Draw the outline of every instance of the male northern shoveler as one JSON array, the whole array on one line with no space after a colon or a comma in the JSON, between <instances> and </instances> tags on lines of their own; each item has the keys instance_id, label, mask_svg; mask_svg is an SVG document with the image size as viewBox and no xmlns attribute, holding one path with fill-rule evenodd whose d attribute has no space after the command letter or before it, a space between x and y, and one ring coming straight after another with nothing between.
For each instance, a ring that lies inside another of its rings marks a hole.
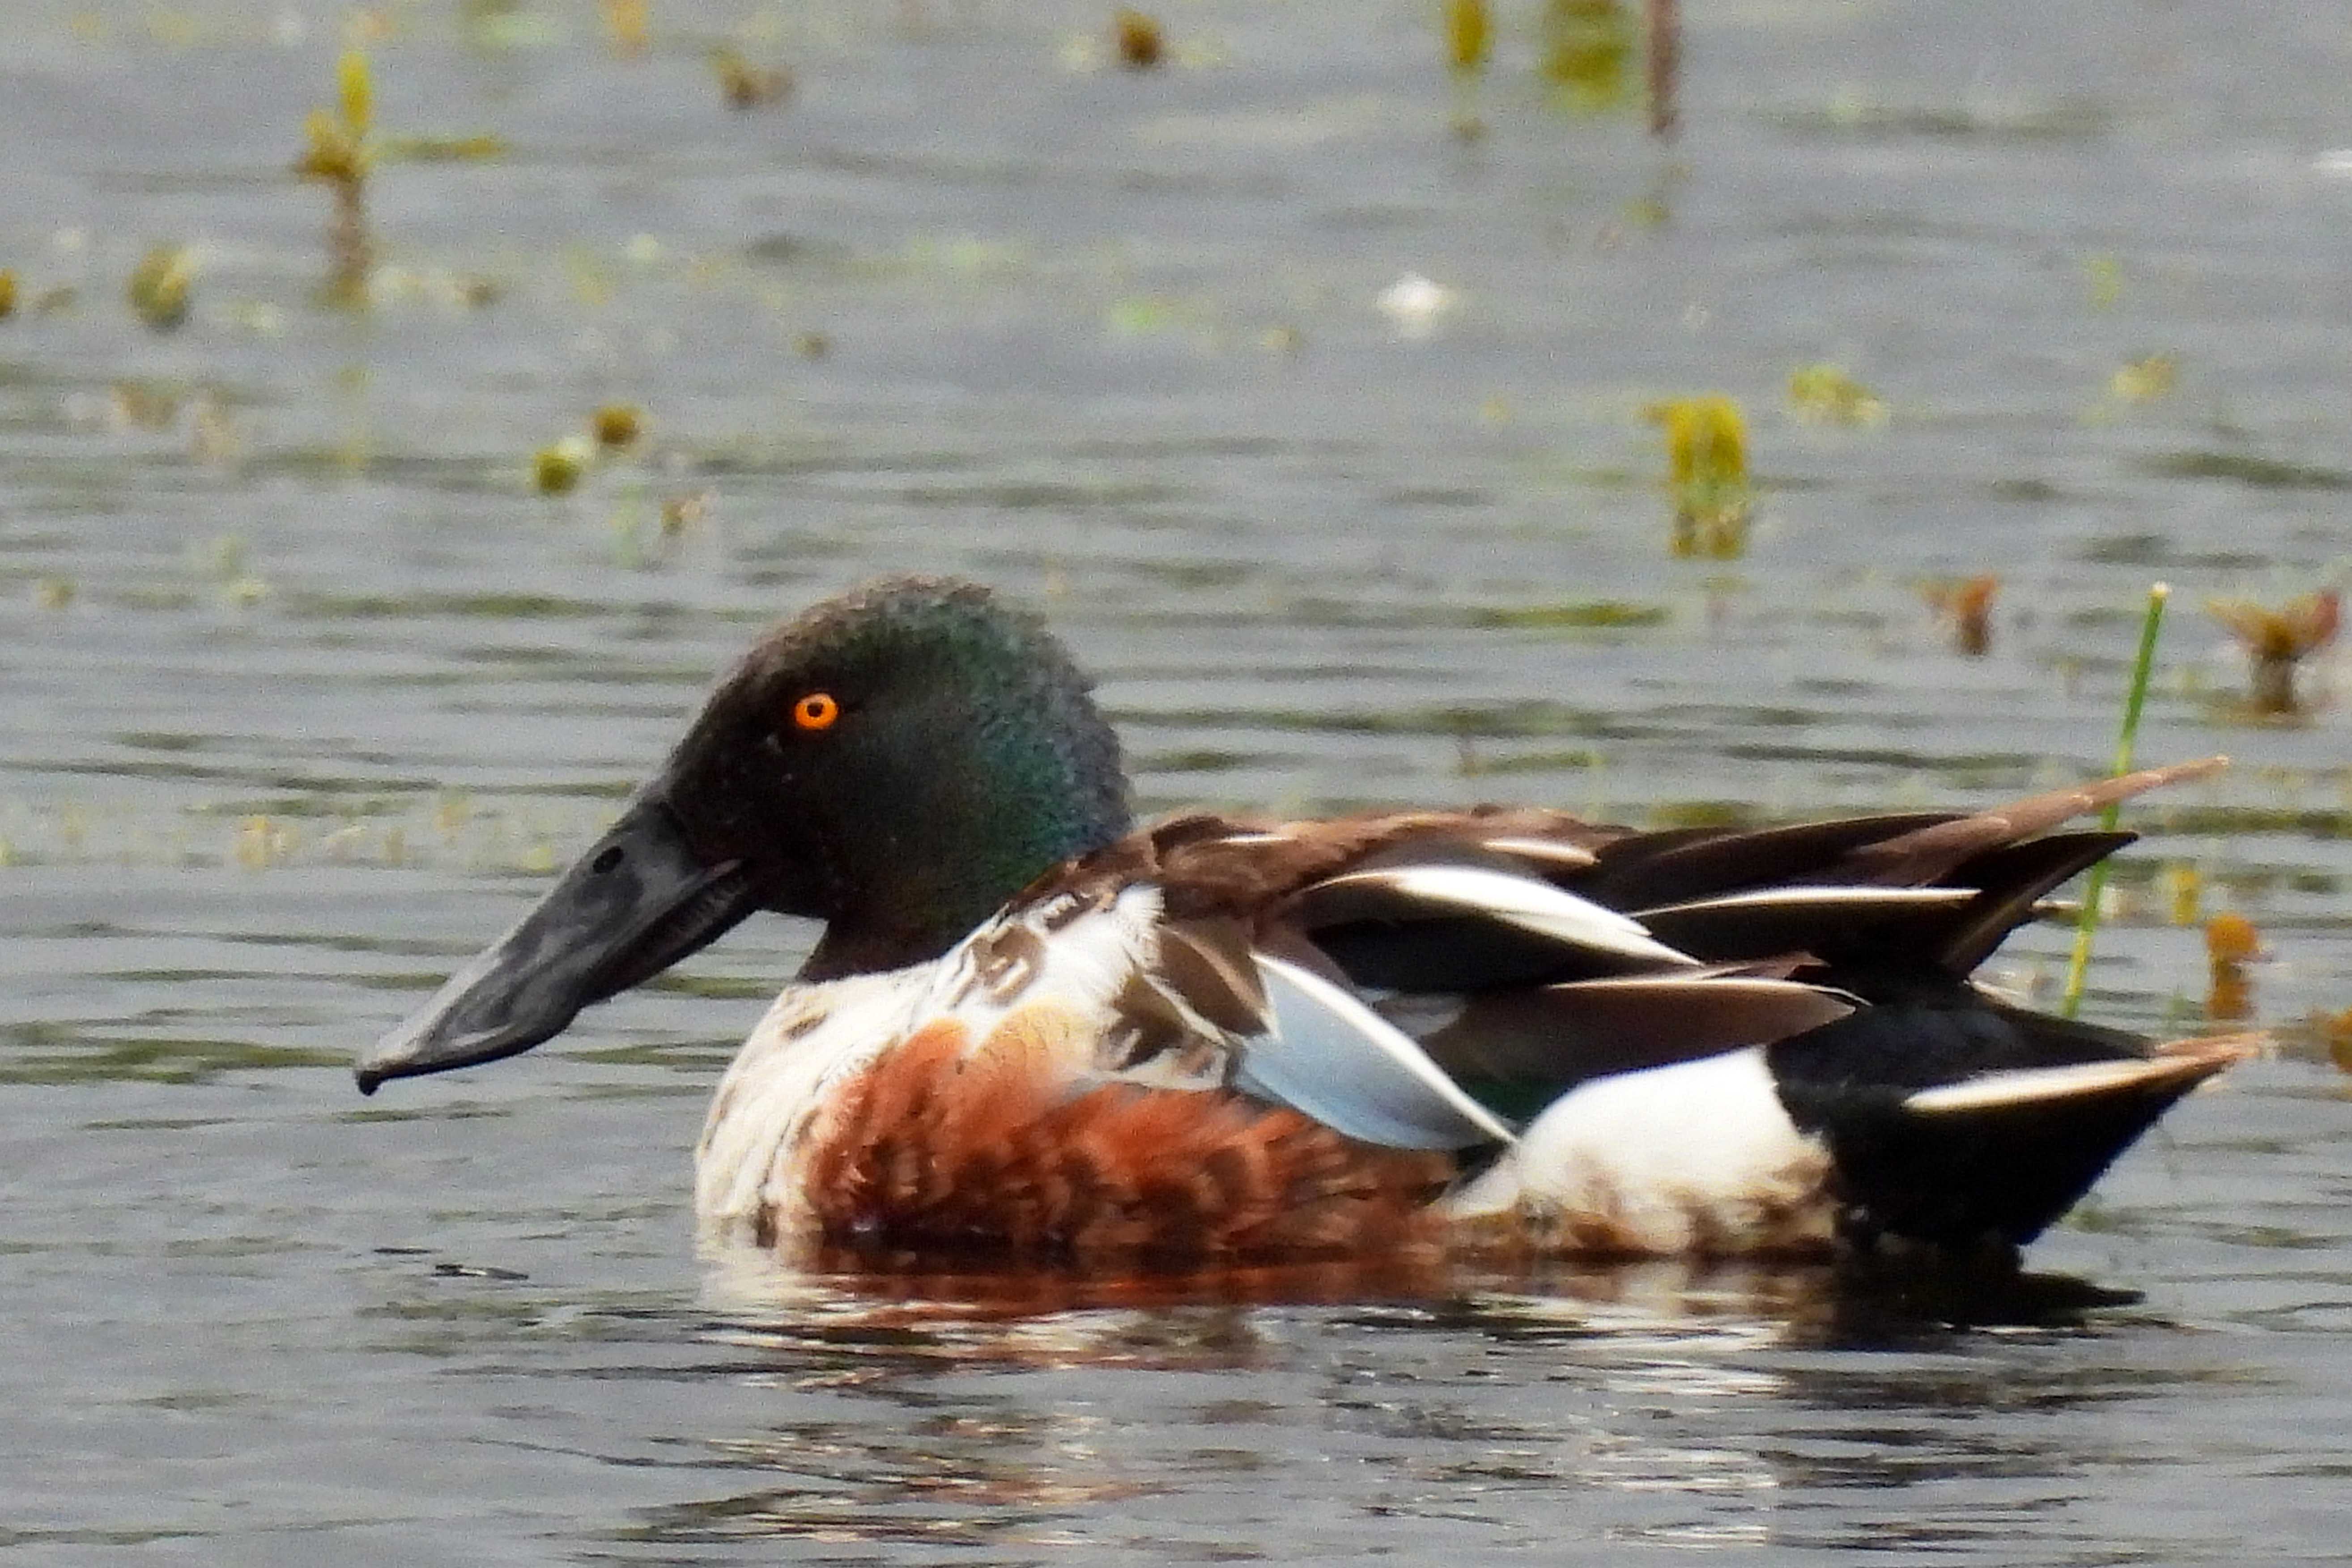
<instances>
[{"instance_id":1,"label":"male northern shoveler","mask_svg":"<svg viewBox=\"0 0 2352 1568\"><path fill-rule=\"evenodd\" d=\"M824 603L766 636L719 685L663 767L531 912L361 1059L359 1086L512 1056L561 1032L583 1007L646 980L761 908L824 921L824 936L724 1075L698 1146L698 1207L707 1220L769 1245L990 1249L1016 1257L1259 1258L1442 1244L1601 1254L1809 1254L1859 1241L2018 1247L2035 1237L2183 1093L2246 1054L2242 1038L2162 1044L2011 1006L1967 978L2049 890L2133 837L2058 827L2084 811L2221 765L2219 759L2110 779L1986 812L1885 815L1755 830L1628 831L1530 807L1388 813L1270 825L1193 813L1133 830L1118 743L1070 657L1039 623L963 582L908 578Z\"/></svg>"}]
</instances>

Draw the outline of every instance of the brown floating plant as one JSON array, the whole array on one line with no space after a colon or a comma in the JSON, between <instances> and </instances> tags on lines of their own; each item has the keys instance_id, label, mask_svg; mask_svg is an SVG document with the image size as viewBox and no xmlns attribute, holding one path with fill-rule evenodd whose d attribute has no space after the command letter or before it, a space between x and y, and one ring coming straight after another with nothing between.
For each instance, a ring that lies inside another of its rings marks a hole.
<instances>
[{"instance_id":1,"label":"brown floating plant","mask_svg":"<svg viewBox=\"0 0 2352 1568\"><path fill-rule=\"evenodd\" d=\"M2209 1018L2218 1021L2243 1020L2252 1013L2252 985L2246 966L2263 955L2259 932L2252 921L2242 914L2226 912L2214 915L2206 923L2204 935L2209 958L2210 985L2206 1009Z\"/></svg>"},{"instance_id":2,"label":"brown floating plant","mask_svg":"<svg viewBox=\"0 0 2352 1568\"><path fill-rule=\"evenodd\" d=\"M2331 1061L2339 1071L2352 1075L2352 1007L2331 1012L2315 1014L2311 1020L2312 1032L2325 1048Z\"/></svg>"},{"instance_id":3,"label":"brown floating plant","mask_svg":"<svg viewBox=\"0 0 2352 1568\"><path fill-rule=\"evenodd\" d=\"M1930 610L1948 626L1955 649L1964 657L1979 658L1989 653L1993 637L1990 613L2000 583L2000 576L1985 573L1963 579L1932 582L1923 585L1921 593Z\"/></svg>"},{"instance_id":4,"label":"brown floating plant","mask_svg":"<svg viewBox=\"0 0 2352 1568\"><path fill-rule=\"evenodd\" d=\"M599 446L607 448L619 448L634 444L643 433L643 415L634 405L612 404L598 407L592 416L591 427Z\"/></svg>"},{"instance_id":5,"label":"brown floating plant","mask_svg":"<svg viewBox=\"0 0 2352 1568\"><path fill-rule=\"evenodd\" d=\"M1650 132L1661 140L1673 138L1679 127L1676 89L1680 52L1678 0L1645 0L1646 76Z\"/></svg>"},{"instance_id":6,"label":"brown floating plant","mask_svg":"<svg viewBox=\"0 0 2352 1568\"><path fill-rule=\"evenodd\" d=\"M2205 609L2225 626L2249 657L2252 680L2251 703L2257 714L2285 717L2304 711L2294 689L2295 671L2305 658L2332 643L2339 630L2340 595L2334 588L2303 595L2272 610L2245 598L2209 598Z\"/></svg>"},{"instance_id":7,"label":"brown floating plant","mask_svg":"<svg viewBox=\"0 0 2352 1568\"><path fill-rule=\"evenodd\" d=\"M736 49L724 46L712 49L709 58L725 102L732 110L742 111L775 105L789 97L793 85L790 71L782 66L764 67L754 65Z\"/></svg>"},{"instance_id":8,"label":"brown floating plant","mask_svg":"<svg viewBox=\"0 0 2352 1568\"><path fill-rule=\"evenodd\" d=\"M1165 43L1160 26L1156 19L1141 12L1122 7L1115 14L1113 25L1115 53L1121 65L1129 69L1139 70L1155 68L1162 64L1165 57Z\"/></svg>"}]
</instances>

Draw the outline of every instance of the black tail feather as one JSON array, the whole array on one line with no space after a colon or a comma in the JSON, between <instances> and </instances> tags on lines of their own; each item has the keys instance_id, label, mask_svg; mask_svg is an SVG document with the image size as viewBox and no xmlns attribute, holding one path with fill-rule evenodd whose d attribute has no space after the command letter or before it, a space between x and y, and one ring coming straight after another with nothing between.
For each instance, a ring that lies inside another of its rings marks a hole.
<instances>
[{"instance_id":1,"label":"black tail feather","mask_svg":"<svg viewBox=\"0 0 2352 1568\"><path fill-rule=\"evenodd\" d=\"M2186 1042L2150 1049L2127 1034L2008 1007L1963 984L1927 985L1914 979L1868 986L1879 1005L1766 1048L1781 1101L1799 1126L1823 1138L1831 1150L1849 1230L1860 1237L1888 1234L1946 1247L1969 1247L1991 1238L2022 1247L2068 1210L2118 1156L2185 1093L2249 1053L2243 1038Z\"/></svg>"}]
</instances>

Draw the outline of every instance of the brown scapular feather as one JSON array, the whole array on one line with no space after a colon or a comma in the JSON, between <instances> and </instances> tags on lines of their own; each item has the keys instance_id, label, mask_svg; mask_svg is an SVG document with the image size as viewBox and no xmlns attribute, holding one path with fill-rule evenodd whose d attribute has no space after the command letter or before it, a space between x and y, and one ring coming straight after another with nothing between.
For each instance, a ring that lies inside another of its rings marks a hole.
<instances>
[{"instance_id":1,"label":"brown scapular feather","mask_svg":"<svg viewBox=\"0 0 2352 1568\"><path fill-rule=\"evenodd\" d=\"M2043 833L2070 819L2168 784L2206 776L2228 765L2228 758L2217 756L2108 778L2027 798L1996 809L1953 819L1852 849L1828 869L1832 876L1880 885L1918 885L1941 879L1967 860L1988 850Z\"/></svg>"}]
</instances>

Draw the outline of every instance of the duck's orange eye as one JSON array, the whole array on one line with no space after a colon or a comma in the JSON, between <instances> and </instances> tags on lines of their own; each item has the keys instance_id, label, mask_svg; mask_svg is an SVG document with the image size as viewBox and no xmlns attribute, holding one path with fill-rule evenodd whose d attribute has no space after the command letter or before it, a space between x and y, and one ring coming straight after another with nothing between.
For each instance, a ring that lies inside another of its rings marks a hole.
<instances>
[{"instance_id":1,"label":"duck's orange eye","mask_svg":"<svg viewBox=\"0 0 2352 1568\"><path fill-rule=\"evenodd\" d=\"M805 694L796 701L792 710L793 721L798 729L810 731L824 731L834 725L840 716L840 703L829 693L820 691Z\"/></svg>"}]
</instances>

